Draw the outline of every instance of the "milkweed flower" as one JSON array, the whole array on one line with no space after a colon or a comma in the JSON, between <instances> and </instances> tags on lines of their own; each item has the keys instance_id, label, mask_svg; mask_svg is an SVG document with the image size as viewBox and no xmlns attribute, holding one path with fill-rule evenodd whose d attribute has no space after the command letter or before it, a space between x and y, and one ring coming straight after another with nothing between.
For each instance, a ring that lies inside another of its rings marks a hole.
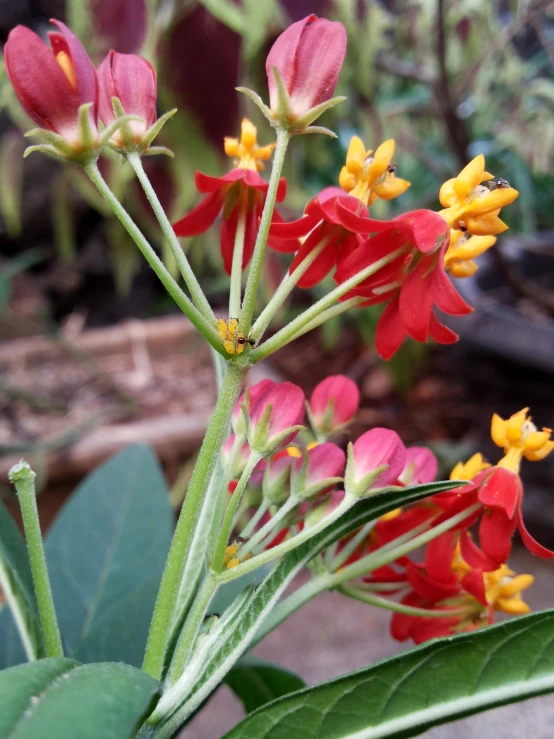
<instances>
[{"instance_id":1,"label":"milkweed flower","mask_svg":"<svg viewBox=\"0 0 554 739\"><path fill-rule=\"evenodd\" d=\"M374 428L360 436L354 443L350 443L348 447L348 456L345 477L345 488L347 495L352 495L356 497L366 497L375 489L382 488L395 483L404 467L405 461L405 447L396 432L383 428Z\"/></svg>"},{"instance_id":2,"label":"milkweed flower","mask_svg":"<svg viewBox=\"0 0 554 739\"><path fill-rule=\"evenodd\" d=\"M99 86L95 69L80 41L62 21L52 20L60 31L48 33L50 48L40 37L24 26L17 26L10 33L4 48L4 54L8 76L20 103L27 114L40 128L59 135L75 148L84 144L79 125L79 111L82 105L90 104L87 117L91 135L97 136Z\"/></svg>"},{"instance_id":3,"label":"milkweed flower","mask_svg":"<svg viewBox=\"0 0 554 739\"><path fill-rule=\"evenodd\" d=\"M204 199L188 214L172 225L177 236L194 236L205 232L212 226L220 212L223 211L220 232L220 244L225 270L230 276L237 229L239 225L239 217L244 219L244 243L242 265L243 269L248 265L253 253L258 226L267 193L268 185L257 173L263 169L263 162L270 159L275 145L271 144L263 146L257 145L257 129L246 117L242 122L240 140L229 138L225 139L225 153L236 160L236 167L221 177L210 176L197 171L195 175L195 183L198 191L205 195ZM281 177L277 192L277 202L282 202L286 192L286 181Z\"/></svg>"},{"instance_id":4,"label":"milkweed flower","mask_svg":"<svg viewBox=\"0 0 554 739\"><path fill-rule=\"evenodd\" d=\"M305 411L305 397L303 391L295 384L288 382L275 384L250 402L250 407L246 415L247 421L247 436L250 447L256 452L265 456L275 451L278 447L290 443L302 427Z\"/></svg>"},{"instance_id":5,"label":"milkweed flower","mask_svg":"<svg viewBox=\"0 0 554 739\"><path fill-rule=\"evenodd\" d=\"M360 393L356 383L344 375L334 375L326 378L315 387L307 407L311 424L315 432L320 435L327 436L340 431L353 419L357 412L360 400Z\"/></svg>"},{"instance_id":6,"label":"milkweed flower","mask_svg":"<svg viewBox=\"0 0 554 739\"><path fill-rule=\"evenodd\" d=\"M234 407L231 419L232 426L234 433L238 436L246 436L246 426L244 420L244 413L248 414L253 405L264 395L278 384L274 381L269 379L264 379L259 382L247 388L245 392L241 394Z\"/></svg>"},{"instance_id":7,"label":"milkweed flower","mask_svg":"<svg viewBox=\"0 0 554 739\"><path fill-rule=\"evenodd\" d=\"M438 470L438 463L437 459L431 450L425 447L408 447L406 451L404 468L399 476L399 482L405 485L414 485L432 482L436 477Z\"/></svg>"},{"instance_id":8,"label":"milkweed flower","mask_svg":"<svg viewBox=\"0 0 554 739\"><path fill-rule=\"evenodd\" d=\"M501 208L511 203L517 198L519 193L504 180L494 180L492 175L485 171L485 157L481 154L473 159L460 173L457 177L449 180L442 185L439 194L439 199L444 208L440 213L453 229L460 230L477 236L498 235L509 228L499 217Z\"/></svg>"},{"instance_id":9,"label":"milkweed flower","mask_svg":"<svg viewBox=\"0 0 554 739\"><path fill-rule=\"evenodd\" d=\"M339 177L339 184L342 189L365 204L370 206L377 198L388 200L396 198L409 188L409 182L395 176L396 164L393 160L395 145L394 139L390 139L381 144L375 151L365 149L363 141L355 135L351 140L348 148L345 165L341 170Z\"/></svg>"},{"instance_id":10,"label":"milkweed flower","mask_svg":"<svg viewBox=\"0 0 554 739\"><path fill-rule=\"evenodd\" d=\"M322 104L329 103L335 89L346 51L346 30L340 22L332 22L312 14L288 27L277 39L271 49L266 60L271 112L274 118L279 119L286 124L293 122L307 126L324 110L319 109ZM281 89L275 74L280 75Z\"/></svg>"},{"instance_id":11,"label":"milkweed flower","mask_svg":"<svg viewBox=\"0 0 554 739\"><path fill-rule=\"evenodd\" d=\"M481 236L476 236L458 230L452 229L450 235L450 243L444 257L444 264L445 270L449 271L454 277L459 278L471 277L477 270L478 266L473 260L485 252L496 243L496 237L491 235Z\"/></svg>"},{"instance_id":12,"label":"milkweed flower","mask_svg":"<svg viewBox=\"0 0 554 739\"><path fill-rule=\"evenodd\" d=\"M343 450L332 442L325 442L321 444L310 445L304 453L301 458L297 459L292 471L291 487L293 492L297 497L307 500L330 491L337 483L342 481L346 460L346 456Z\"/></svg>"}]
</instances>

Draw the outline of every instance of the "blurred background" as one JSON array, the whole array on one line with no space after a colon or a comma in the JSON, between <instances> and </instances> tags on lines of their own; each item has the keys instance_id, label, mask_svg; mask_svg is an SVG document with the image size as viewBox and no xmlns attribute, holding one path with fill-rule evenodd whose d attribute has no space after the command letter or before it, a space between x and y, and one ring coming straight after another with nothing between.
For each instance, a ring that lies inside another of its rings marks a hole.
<instances>
[{"instance_id":1,"label":"blurred background","mask_svg":"<svg viewBox=\"0 0 554 739\"><path fill-rule=\"evenodd\" d=\"M192 176L196 169L219 175L233 166L223 155L223 136L237 136L243 114L256 122L260 143L271 142L272 131L249 100L234 91L238 84L254 88L267 100L264 60L271 43L285 26L313 12L343 22L348 32L348 53L337 91L349 100L325 114L322 123L338 133L338 141L315 135L294 139L286 169L288 192L283 214L293 219L322 187L336 183L351 135L359 134L370 149L394 137L399 175L413 184L397 201L374 203L371 215L381 218L419 207L438 209L438 188L478 152L486 155L487 169L521 191L518 200L503 213L511 228L482 260L477 274L455 285L476 309L472 315L450 324L462 335L459 344L444 348L408 343L388 365L380 361L372 348L379 308L353 312L306 336L256 370L257 374L292 380L309 392L325 375L343 372L361 384L362 406L353 434L379 424L396 429L406 443L429 444L438 455L446 475L455 462L479 449L494 461L498 455L487 434L493 411L506 416L529 404L538 426L554 425L554 3L548 0L139 0L0 0L0 40L4 43L11 28L22 23L45 35L50 17L63 19L82 40L95 64L111 49L147 56L158 70L159 112L178 106L179 112L163 130L159 142L175 151L175 160L156 156L145 160L147 171L172 220L180 217L199 201ZM179 314L129 238L77 166L59 164L37 154L22 160L28 121L17 103L2 65L0 77L0 492L8 502L7 470L23 453L38 471L43 521L47 525L76 482L111 453L134 441L152 442L167 472L176 509L180 505L215 394L210 355ZM174 276L179 272L129 167L110 154L102 158L103 175L154 244ZM547 545L554 545L554 461L524 468L528 528ZM182 244L217 312L226 314L228 279L223 271L217 227ZM332 661L340 647L340 626L333 624L333 652L319 651L321 664L308 677L319 679L362 664ZM269 250L261 293L270 295L287 268L287 262ZM298 291L272 327L277 328L327 289L325 283L309 294ZM199 728L198 737L217 736L213 728ZM278 652L301 648L279 643ZM546 578L538 591L552 592Z\"/></svg>"}]
</instances>

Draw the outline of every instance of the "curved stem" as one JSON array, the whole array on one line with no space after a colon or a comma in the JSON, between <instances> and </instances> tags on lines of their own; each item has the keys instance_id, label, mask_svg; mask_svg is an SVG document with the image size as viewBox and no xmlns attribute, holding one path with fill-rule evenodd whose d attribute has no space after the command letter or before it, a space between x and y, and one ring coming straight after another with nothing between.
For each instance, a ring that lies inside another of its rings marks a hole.
<instances>
[{"instance_id":1,"label":"curved stem","mask_svg":"<svg viewBox=\"0 0 554 739\"><path fill-rule=\"evenodd\" d=\"M157 598L149 634L143 666L144 670L157 679L162 676L165 657L168 644L176 599L179 591L181 579L189 553L190 547L201 508L234 405L239 395L243 378L249 365L234 361L229 363L228 371L223 381L213 415L208 426L196 463L174 535Z\"/></svg>"},{"instance_id":2,"label":"curved stem","mask_svg":"<svg viewBox=\"0 0 554 739\"><path fill-rule=\"evenodd\" d=\"M286 152L291 135L283 129L278 129L276 146L271 175L255 245L251 264L248 276L242 308L240 325L244 334L249 335L254 311L258 285L260 279L271 221L275 206L278 187Z\"/></svg>"},{"instance_id":3,"label":"curved stem","mask_svg":"<svg viewBox=\"0 0 554 739\"><path fill-rule=\"evenodd\" d=\"M241 548L240 554L243 556L253 551L257 545L261 543L265 537L271 533L276 525L301 502L293 496L290 496L286 501L261 529L259 529Z\"/></svg>"},{"instance_id":4,"label":"curved stem","mask_svg":"<svg viewBox=\"0 0 554 739\"><path fill-rule=\"evenodd\" d=\"M240 316L241 300L242 267L245 241L245 233L247 210L248 203L246 199L238 205L239 209L233 251L231 276L230 281L229 310L229 318L237 318Z\"/></svg>"},{"instance_id":5,"label":"curved stem","mask_svg":"<svg viewBox=\"0 0 554 739\"><path fill-rule=\"evenodd\" d=\"M441 610L431 610L409 606L361 591L355 588L343 585L337 588L338 591L349 597L364 603L376 606L383 609L402 614L426 618L440 618L466 616L468 612L467 609L445 608Z\"/></svg>"},{"instance_id":6,"label":"curved stem","mask_svg":"<svg viewBox=\"0 0 554 739\"><path fill-rule=\"evenodd\" d=\"M34 483L35 475L28 464L23 460L9 470L9 479L15 485L20 505L32 576L47 657L63 657L64 653L50 583L39 520Z\"/></svg>"},{"instance_id":7,"label":"curved stem","mask_svg":"<svg viewBox=\"0 0 554 739\"><path fill-rule=\"evenodd\" d=\"M324 311L331 307L334 303L360 283L400 256L405 250L401 248L395 250L386 256L370 265L337 287L301 314L273 336L254 350L250 356L251 361L257 362L273 353L282 346L289 342L302 329L315 319Z\"/></svg>"},{"instance_id":8,"label":"curved stem","mask_svg":"<svg viewBox=\"0 0 554 739\"><path fill-rule=\"evenodd\" d=\"M213 558L212 567L215 572L221 572L224 566L224 562L225 552L232 529L234 517L240 502L243 492L255 466L260 461L261 457L253 452L251 452L249 459L242 473L238 484L231 497L224 516L219 536Z\"/></svg>"},{"instance_id":9,"label":"curved stem","mask_svg":"<svg viewBox=\"0 0 554 739\"><path fill-rule=\"evenodd\" d=\"M253 325L251 335L254 340L258 341L262 336L273 318L288 296L308 269L322 252L331 240L334 234L330 233L323 238L296 268L293 272L288 275L281 283L269 302Z\"/></svg>"},{"instance_id":10,"label":"curved stem","mask_svg":"<svg viewBox=\"0 0 554 739\"><path fill-rule=\"evenodd\" d=\"M251 533L255 528L269 508L270 506L270 502L264 498L261 503L256 512L252 517L244 529L240 532L240 538L245 538L249 537Z\"/></svg>"},{"instance_id":11,"label":"curved stem","mask_svg":"<svg viewBox=\"0 0 554 739\"><path fill-rule=\"evenodd\" d=\"M84 170L125 228L162 283L169 294L195 327L218 353L225 355L221 339L216 330L215 325L205 318L184 293L170 274L163 263L147 240L112 192L100 173L96 162L91 162L83 165Z\"/></svg>"},{"instance_id":12,"label":"curved stem","mask_svg":"<svg viewBox=\"0 0 554 739\"><path fill-rule=\"evenodd\" d=\"M180 244L171 224L155 192L143 167L141 157L136 153L131 153L126 156L140 183L155 214L165 238L167 240L185 283L190 292L194 304L207 321L215 321L215 316L207 299L201 287Z\"/></svg>"}]
</instances>

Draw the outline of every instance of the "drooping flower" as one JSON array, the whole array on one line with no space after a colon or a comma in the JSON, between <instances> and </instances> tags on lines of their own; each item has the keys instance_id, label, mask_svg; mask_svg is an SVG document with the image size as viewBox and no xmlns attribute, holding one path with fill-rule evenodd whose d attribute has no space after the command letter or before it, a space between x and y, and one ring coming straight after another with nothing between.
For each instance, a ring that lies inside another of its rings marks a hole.
<instances>
[{"instance_id":1,"label":"drooping flower","mask_svg":"<svg viewBox=\"0 0 554 739\"><path fill-rule=\"evenodd\" d=\"M348 458L345 476L345 489L347 494L365 498L373 490L395 484L405 465L405 447L396 432L382 428L374 428L363 434L352 444L348 448Z\"/></svg>"},{"instance_id":2,"label":"drooping flower","mask_svg":"<svg viewBox=\"0 0 554 739\"><path fill-rule=\"evenodd\" d=\"M225 270L230 276L235 245L235 239L240 218L244 219L244 244L242 264L243 269L247 266L253 253L259 220L262 212L268 185L258 173L263 167L263 162L269 160L275 145L258 146L256 128L246 117L242 122L240 141L229 138L225 140L225 150L228 156L236 158L236 167L226 174L220 177L209 176L198 171L195 174L195 183L198 191L206 196L192 211L174 224L174 230L177 236L193 236L203 233L209 229L219 214L223 210L220 232L220 244ZM286 188L285 178L280 179L277 194L277 203L285 198Z\"/></svg>"},{"instance_id":3,"label":"drooping flower","mask_svg":"<svg viewBox=\"0 0 554 739\"><path fill-rule=\"evenodd\" d=\"M395 145L394 139L390 139L381 144L375 151L365 149L363 141L355 135L351 140L347 153L346 162L339 175L339 183L341 188L352 196L357 198L366 205L370 206L377 198L388 200L396 198L408 189L410 183L405 180L395 177L396 164L393 160Z\"/></svg>"},{"instance_id":4,"label":"drooping flower","mask_svg":"<svg viewBox=\"0 0 554 739\"><path fill-rule=\"evenodd\" d=\"M344 428L354 417L359 407L360 395L358 387L354 381L344 375L334 375L326 378L316 386L310 398L308 407L310 420L313 428L319 434L327 436L337 432Z\"/></svg>"},{"instance_id":5,"label":"drooping flower","mask_svg":"<svg viewBox=\"0 0 554 739\"><path fill-rule=\"evenodd\" d=\"M111 50L97 69L100 88L99 103L99 116L106 127L115 121L117 117L113 109L112 98L116 97L120 100L124 114L141 117L142 121L129 121L128 124L134 140L138 142L155 122L157 117L156 106L157 93L156 74L154 67L145 58L132 54L122 54ZM121 143L125 143L123 130L118 130L114 135L114 140Z\"/></svg>"},{"instance_id":6,"label":"drooping flower","mask_svg":"<svg viewBox=\"0 0 554 739\"><path fill-rule=\"evenodd\" d=\"M50 48L40 37L24 26L18 26L10 32L4 50L7 73L19 101L26 113L40 128L59 134L74 146L80 143L78 123L80 106L90 103L89 120L91 131L97 134L99 88L96 71L80 41L63 22L51 20L61 31L49 33Z\"/></svg>"},{"instance_id":7,"label":"drooping flower","mask_svg":"<svg viewBox=\"0 0 554 739\"><path fill-rule=\"evenodd\" d=\"M485 171L485 157L481 154L473 159L460 173L457 177L449 180L442 185L439 194L439 199L445 210L441 211L441 215L446 219L451 228L479 236L495 235L504 232L508 227L499 217L501 208L511 203L517 198L519 193L503 179L493 180L493 176Z\"/></svg>"},{"instance_id":8,"label":"drooping flower","mask_svg":"<svg viewBox=\"0 0 554 739\"><path fill-rule=\"evenodd\" d=\"M286 122L292 122L309 113L315 107L330 100L335 89L346 51L346 30L340 22L332 22L312 14L288 27L277 39L271 49L266 60L271 112L276 119L282 114ZM286 99L282 100L279 93L278 84L275 78L274 68L278 70L283 83Z\"/></svg>"}]
</instances>

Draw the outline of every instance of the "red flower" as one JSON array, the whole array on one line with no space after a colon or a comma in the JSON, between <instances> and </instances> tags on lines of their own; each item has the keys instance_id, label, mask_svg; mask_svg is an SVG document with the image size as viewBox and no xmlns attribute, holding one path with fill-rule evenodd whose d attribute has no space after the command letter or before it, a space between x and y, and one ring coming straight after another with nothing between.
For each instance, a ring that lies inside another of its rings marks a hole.
<instances>
[{"instance_id":1,"label":"red flower","mask_svg":"<svg viewBox=\"0 0 554 739\"><path fill-rule=\"evenodd\" d=\"M112 104L112 97L118 97L126 114L139 116L144 119L144 123L137 121L129 121L129 126L138 139L155 123L157 117L156 108L157 89L156 84L156 73L152 65L145 58L132 54L121 54L111 50L97 69L100 88L99 105L99 114L104 125L109 126L116 118Z\"/></svg>"},{"instance_id":2,"label":"red flower","mask_svg":"<svg viewBox=\"0 0 554 739\"><path fill-rule=\"evenodd\" d=\"M471 312L472 308L461 298L452 285L444 270L444 254L449 244L449 229L445 220L438 214L428 210L418 210L398 217L389 222L383 222L377 235L364 241L352 253L342 260L335 275L336 283L343 283L379 259L398 249L404 249L404 253L384 268L362 282L344 296L343 301L355 296L368 298L364 305L388 303L377 324L376 347L381 358L390 359L408 335L420 342L426 342L430 337L439 343L454 343L458 335L439 322L434 312L435 306L445 313L460 315ZM353 226L358 217L352 214L348 218Z\"/></svg>"},{"instance_id":3,"label":"red flower","mask_svg":"<svg viewBox=\"0 0 554 739\"><path fill-rule=\"evenodd\" d=\"M315 387L309 402L310 420L315 430L324 435L332 434L340 430L353 419L358 410L360 399L359 389L354 381L344 375L334 375L326 378Z\"/></svg>"},{"instance_id":4,"label":"red flower","mask_svg":"<svg viewBox=\"0 0 554 739\"><path fill-rule=\"evenodd\" d=\"M277 39L270 50L266 61L271 111L276 115L279 105L279 97L272 67L277 68L281 76L290 101L290 111L293 120L306 113L314 107L330 99L335 89L346 51L346 32L344 26L340 23L318 18L313 14L288 27Z\"/></svg>"},{"instance_id":5,"label":"red flower","mask_svg":"<svg viewBox=\"0 0 554 739\"><path fill-rule=\"evenodd\" d=\"M90 123L95 131L98 119L98 82L95 68L78 38L61 21L51 20L62 31L48 33L51 49L36 34L26 27L18 26L11 31L4 48L7 73L20 103L29 117L40 127L56 133L74 142L78 142L78 113L81 105L91 102Z\"/></svg>"},{"instance_id":6,"label":"red flower","mask_svg":"<svg viewBox=\"0 0 554 739\"><path fill-rule=\"evenodd\" d=\"M226 272L230 275L239 215L242 210L245 215L245 224L244 247L242 265L243 269L248 265L253 253L259 221L263 208L268 185L256 171L262 168L261 160L270 158L274 145L259 147L256 142L256 129L248 120L244 118L240 143L235 139L226 139L226 152L231 156L239 156L238 167L220 177L209 176L197 171L195 175L195 183L198 191L206 196L190 213L174 224L174 230L177 236L195 236L208 230L223 209L223 214L220 232L220 246ZM277 193L277 202L282 202L286 193L286 181L281 177Z\"/></svg>"}]
</instances>

